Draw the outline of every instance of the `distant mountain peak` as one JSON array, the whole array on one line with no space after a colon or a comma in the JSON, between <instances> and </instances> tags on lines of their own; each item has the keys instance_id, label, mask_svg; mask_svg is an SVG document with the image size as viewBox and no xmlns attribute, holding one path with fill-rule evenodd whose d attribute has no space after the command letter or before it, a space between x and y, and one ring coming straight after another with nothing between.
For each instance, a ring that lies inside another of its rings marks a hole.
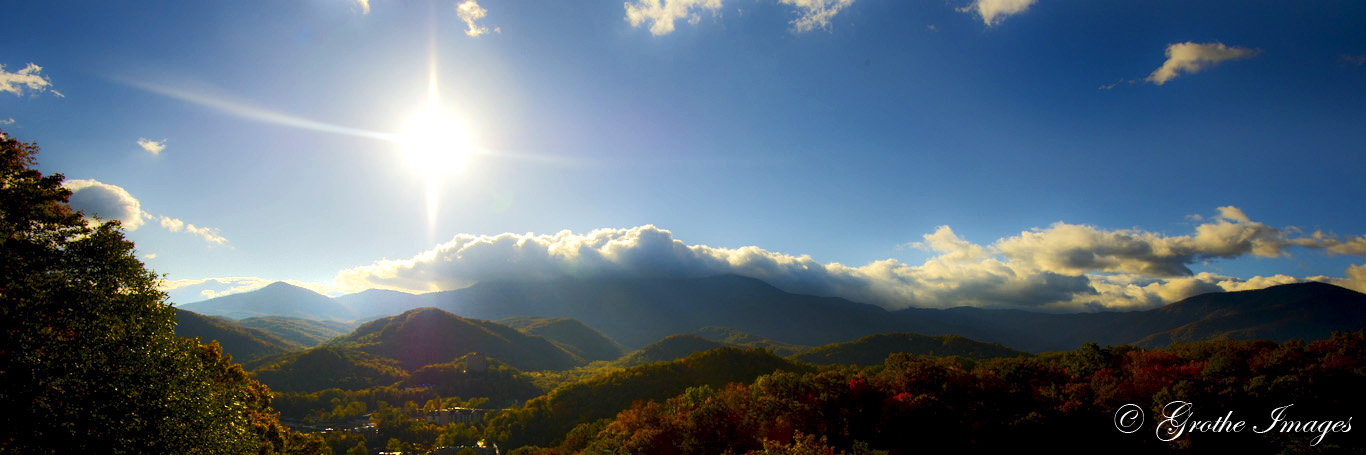
<instances>
[{"instance_id":1,"label":"distant mountain peak","mask_svg":"<svg viewBox=\"0 0 1366 455\"><path fill-rule=\"evenodd\" d=\"M263 290L267 290L275 292L306 292L314 294L323 295L310 289L298 286L282 281L275 281L260 289Z\"/></svg>"}]
</instances>

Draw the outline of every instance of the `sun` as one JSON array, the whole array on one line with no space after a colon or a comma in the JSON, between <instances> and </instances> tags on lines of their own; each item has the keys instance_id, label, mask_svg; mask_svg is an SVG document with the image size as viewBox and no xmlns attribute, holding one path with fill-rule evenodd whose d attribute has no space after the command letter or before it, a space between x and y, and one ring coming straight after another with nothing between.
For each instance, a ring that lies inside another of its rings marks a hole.
<instances>
[{"instance_id":1,"label":"sun","mask_svg":"<svg viewBox=\"0 0 1366 455\"><path fill-rule=\"evenodd\" d=\"M397 141L407 165L427 177L429 181L438 180L447 175L458 172L466 166L471 149L467 130L458 119L436 106L429 105L409 119L399 133Z\"/></svg>"}]
</instances>

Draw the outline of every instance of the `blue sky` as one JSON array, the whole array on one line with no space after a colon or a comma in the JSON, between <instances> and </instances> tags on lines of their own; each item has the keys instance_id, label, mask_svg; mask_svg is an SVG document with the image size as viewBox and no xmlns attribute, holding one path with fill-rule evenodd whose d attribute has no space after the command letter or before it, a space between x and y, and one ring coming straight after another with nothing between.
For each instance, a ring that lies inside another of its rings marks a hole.
<instances>
[{"instance_id":1,"label":"blue sky","mask_svg":"<svg viewBox=\"0 0 1366 455\"><path fill-rule=\"evenodd\" d=\"M424 292L504 277L649 273L742 273L794 291L843 296L890 307L967 305L1048 309L1147 308L1202 291L1243 289L1313 277L1366 291L1366 217L1359 177L1366 164L1366 5L1359 2L1121 2L1002 0L908 2L879 0L689 0L579 2L350 0L220 2L26 2L8 6L10 25L0 32L0 130L41 147L40 169L68 176L78 209L123 221L148 266L166 275L172 299L180 304L283 279L334 294L375 287ZM416 157L413 123L435 107L437 157Z\"/></svg>"}]
</instances>

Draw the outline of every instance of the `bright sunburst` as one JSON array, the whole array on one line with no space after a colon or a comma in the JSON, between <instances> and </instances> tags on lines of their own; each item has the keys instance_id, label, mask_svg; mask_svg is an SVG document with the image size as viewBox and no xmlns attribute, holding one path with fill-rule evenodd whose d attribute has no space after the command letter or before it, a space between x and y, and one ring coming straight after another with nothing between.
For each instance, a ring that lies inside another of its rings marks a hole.
<instances>
[{"instance_id":1,"label":"bright sunburst","mask_svg":"<svg viewBox=\"0 0 1366 455\"><path fill-rule=\"evenodd\" d=\"M441 180L443 176L458 171L464 167L470 150L470 146L465 128L456 118L445 113L437 106L429 106L408 121L399 135L398 142L405 160L409 166L423 174L430 180Z\"/></svg>"}]
</instances>

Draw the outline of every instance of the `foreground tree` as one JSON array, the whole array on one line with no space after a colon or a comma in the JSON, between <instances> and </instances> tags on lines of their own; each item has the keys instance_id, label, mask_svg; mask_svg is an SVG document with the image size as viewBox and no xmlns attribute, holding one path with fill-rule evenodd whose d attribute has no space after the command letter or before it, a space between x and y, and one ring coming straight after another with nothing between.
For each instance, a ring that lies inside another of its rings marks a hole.
<instances>
[{"instance_id":1,"label":"foreground tree","mask_svg":"<svg viewBox=\"0 0 1366 455\"><path fill-rule=\"evenodd\" d=\"M66 205L71 192L62 187L62 174L45 176L33 168L38 148L18 141L0 132L0 384L0 428L0 453L279 453L293 450L318 451L322 442L283 429L269 406L270 392L222 354L217 346L174 336L175 312L157 286L160 279L135 257L133 244L124 238L117 220L89 224Z\"/></svg>"}]
</instances>

